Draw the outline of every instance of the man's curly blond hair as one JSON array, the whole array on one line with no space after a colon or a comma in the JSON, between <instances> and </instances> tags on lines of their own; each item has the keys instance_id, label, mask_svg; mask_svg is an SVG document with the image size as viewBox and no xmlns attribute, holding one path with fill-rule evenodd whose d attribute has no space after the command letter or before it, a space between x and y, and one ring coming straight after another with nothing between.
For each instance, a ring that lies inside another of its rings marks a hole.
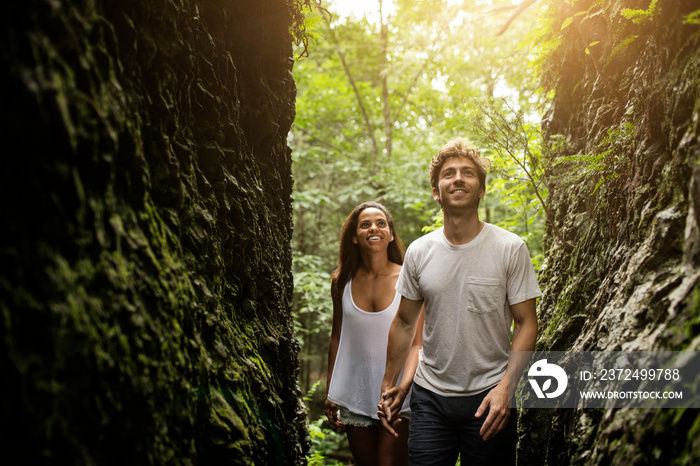
<instances>
[{"instance_id":1,"label":"man's curly blond hair","mask_svg":"<svg viewBox=\"0 0 700 466\"><path fill-rule=\"evenodd\" d=\"M481 190L482 188L485 192L485 185L486 173L491 164L489 160L481 157L481 154L477 147L469 141L461 137L458 137L446 143L439 151L437 156L431 158L430 169L430 181L432 188L438 190L438 185L439 175L443 165L448 159L458 157L464 157L472 161L476 168Z\"/></svg>"}]
</instances>

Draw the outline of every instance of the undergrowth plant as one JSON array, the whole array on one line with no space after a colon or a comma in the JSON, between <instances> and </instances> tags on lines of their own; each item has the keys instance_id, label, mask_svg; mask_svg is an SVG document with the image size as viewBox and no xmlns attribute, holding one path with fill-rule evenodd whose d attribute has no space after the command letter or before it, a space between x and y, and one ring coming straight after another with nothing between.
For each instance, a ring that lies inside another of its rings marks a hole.
<instances>
[{"instance_id":1,"label":"undergrowth plant","mask_svg":"<svg viewBox=\"0 0 700 466\"><path fill-rule=\"evenodd\" d=\"M588 180L596 180L592 193L595 194L601 186L617 179L626 168L627 155L632 146L636 129L632 123L624 122L619 127L609 129L605 138L598 144L594 153L559 157L555 165L566 169L560 171L561 175L567 182L579 184Z\"/></svg>"}]
</instances>

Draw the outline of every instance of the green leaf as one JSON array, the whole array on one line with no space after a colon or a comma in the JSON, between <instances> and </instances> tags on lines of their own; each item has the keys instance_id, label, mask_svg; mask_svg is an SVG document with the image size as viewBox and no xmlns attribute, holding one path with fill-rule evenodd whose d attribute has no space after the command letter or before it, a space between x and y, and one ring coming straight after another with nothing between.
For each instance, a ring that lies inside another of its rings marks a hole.
<instances>
[{"instance_id":1,"label":"green leaf","mask_svg":"<svg viewBox=\"0 0 700 466\"><path fill-rule=\"evenodd\" d=\"M561 28L560 30L562 31L572 24L572 23L574 19L573 17L567 17L562 24Z\"/></svg>"},{"instance_id":2,"label":"green leaf","mask_svg":"<svg viewBox=\"0 0 700 466\"><path fill-rule=\"evenodd\" d=\"M685 17L683 23L686 24L696 25L700 25L700 10L696 10Z\"/></svg>"},{"instance_id":3,"label":"green leaf","mask_svg":"<svg viewBox=\"0 0 700 466\"><path fill-rule=\"evenodd\" d=\"M626 18L627 19L634 20L648 15L647 11L639 9L635 9L625 8L621 11L622 16Z\"/></svg>"}]
</instances>

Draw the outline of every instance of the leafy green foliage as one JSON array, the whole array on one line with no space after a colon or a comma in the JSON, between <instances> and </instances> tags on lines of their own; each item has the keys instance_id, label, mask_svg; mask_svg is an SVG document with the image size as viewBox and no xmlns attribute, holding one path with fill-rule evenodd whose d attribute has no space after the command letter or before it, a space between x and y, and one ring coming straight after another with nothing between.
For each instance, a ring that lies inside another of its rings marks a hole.
<instances>
[{"instance_id":1,"label":"leafy green foliage","mask_svg":"<svg viewBox=\"0 0 700 466\"><path fill-rule=\"evenodd\" d=\"M311 3L312 0L286 0L286 2L292 17L292 24L290 28L290 33L295 44L299 45L303 45L304 49L303 56L308 52L308 39L317 37L313 32L313 20L308 20L309 16L304 14L305 10L309 10L312 8Z\"/></svg>"},{"instance_id":2,"label":"leafy green foliage","mask_svg":"<svg viewBox=\"0 0 700 466\"><path fill-rule=\"evenodd\" d=\"M347 451L349 447L347 441L345 434L326 427L323 424L325 420L321 418L309 423L309 432L311 440L311 445L310 454L307 458L309 466L315 465L322 466L322 465L329 466L341 465L345 463L335 459L328 458L328 454L339 451Z\"/></svg>"},{"instance_id":3,"label":"leafy green foliage","mask_svg":"<svg viewBox=\"0 0 700 466\"><path fill-rule=\"evenodd\" d=\"M311 441L310 453L306 458L309 465L342 465L343 463L337 459L328 458L328 456L349 456L349 443L344 433L330 427L323 416L308 423L309 436ZM312 386L308 393L304 398L304 402L309 406L313 403L317 393L321 386L321 381L317 381Z\"/></svg>"},{"instance_id":4,"label":"leafy green foliage","mask_svg":"<svg viewBox=\"0 0 700 466\"><path fill-rule=\"evenodd\" d=\"M294 313L295 325L300 343L304 343L305 335L313 334L329 330L331 314L327 311L332 308L330 296L330 274L323 269L324 264L320 257L310 254L302 255L296 252L293 257L294 286L295 294Z\"/></svg>"},{"instance_id":5,"label":"leafy green foliage","mask_svg":"<svg viewBox=\"0 0 700 466\"><path fill-rule=\"evenodd\" d=\"M700 9L693 12L686 16L683 22L684 24L699 25L700 25Z\"/></svg>"},{"instance_id":6,"label":"leafy green foliage","mask_svg":"<svg viewBox=\"0 0 700 466\"><path fill-rule=\"evenodd\" d=\"M633 21L636 24L644 24L651 20L655 17L658 12L658 0L652 0L648 9L644 10L640 9L632 9L626 8L622 9L621 14L626 18Z\"/></svg>"}]
</instances>

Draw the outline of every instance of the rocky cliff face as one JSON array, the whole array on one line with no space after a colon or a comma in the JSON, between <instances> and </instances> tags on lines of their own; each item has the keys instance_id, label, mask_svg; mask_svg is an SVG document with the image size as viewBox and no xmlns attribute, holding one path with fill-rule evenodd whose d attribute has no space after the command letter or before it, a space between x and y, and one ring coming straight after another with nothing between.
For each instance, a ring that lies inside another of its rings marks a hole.
<instances>
[{"instance_id":1,"label":"rocky cliff face","mask_svg":"<svg viewBox=\"0 0 700 466\"><path fill-rule=\"evenodd\" d=\"M688 0L658 1L615 0L602 2L584 1L558 4L560 18L574 17L572 25L562 31L562 41L550 60L548 81L557 94L544 122L549 135L562 134L568 142L570 154L587 154L582 163L553 170L549 178L550 196L558 224L576 248L569 252L551 234L546 245L548 259L539 279L545 293L539 305L540 337L537 349L590 351L635 350L700 350L700 26L697 19L698 2ZM607 411L597 410L525 411L522 416L519 464L696 464L700 459L700 418L696 410L630 410ZM589 8L587 15L574 15Z\"/></svg>"},{"instance_id":2,"label":"rocky cliff face","mask_svg":"<svg viewBox=\"0 0 700 466\"><path fill-rule=\"evenodd\" d=\"M15 464L302 464L306 434L296 386L297 348L291 316L291 157L285 140L294 115L291 29L297 2L278 0L37 1L4 3L0 7L3 97L1 114L4 146L0 175L3 221L0 245L0 341L2 461Z\"/></svg>"}]
</instances>

